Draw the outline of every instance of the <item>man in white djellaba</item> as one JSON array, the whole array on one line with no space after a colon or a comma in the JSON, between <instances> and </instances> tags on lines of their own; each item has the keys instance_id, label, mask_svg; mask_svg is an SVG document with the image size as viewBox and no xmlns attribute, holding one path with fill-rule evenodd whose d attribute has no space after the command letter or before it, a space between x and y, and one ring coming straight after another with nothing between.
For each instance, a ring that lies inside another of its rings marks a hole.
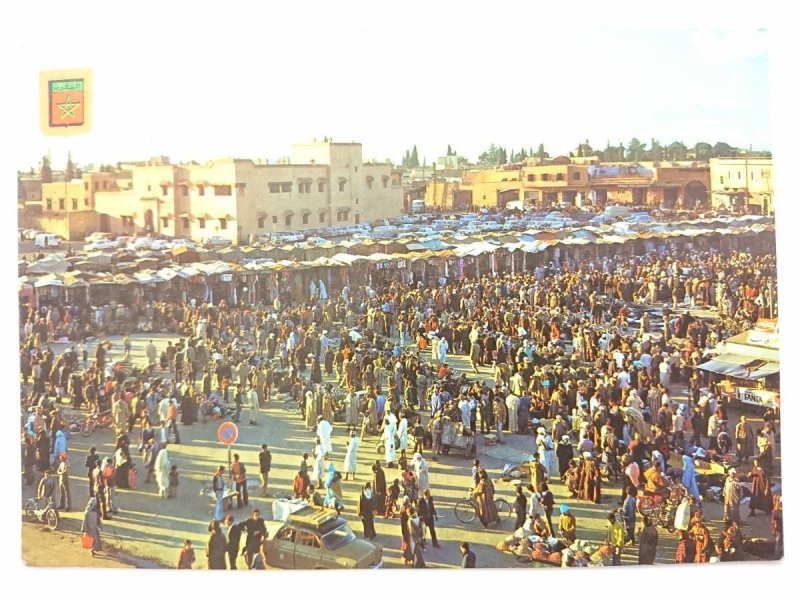
<instances>
[{"instance_id":1,"label":"man in white djellaba","mask_svg":"<svg viewBox=\"0 0 800 600\"><path fill-rule=\"evenodd\" d=\"M317 419L317 428L316 435L320 440L320 444L323 452L326 456L332 452L332 447L331 436L333 428L331 424L320 416Z\"/></svg>"},{"instance_id":2,"label":"man in white djellaba","mask_svg":"<svg viewBox=\"0 0 800 600\"><path fill-rule=\"evenodd\" d=\"M396 443L396 425L394 421L389 419L385 419L382 437L385 449L385 460L389 468L394 467L397 460Z\"/></svg>"}]
</instances>

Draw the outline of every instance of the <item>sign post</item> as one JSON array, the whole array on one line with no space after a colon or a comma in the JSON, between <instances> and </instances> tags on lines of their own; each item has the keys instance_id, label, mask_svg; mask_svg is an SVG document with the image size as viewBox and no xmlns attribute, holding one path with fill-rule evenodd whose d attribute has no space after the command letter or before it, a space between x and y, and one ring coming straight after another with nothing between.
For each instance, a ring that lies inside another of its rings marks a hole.
<instances>
[{"instance_id":1,"label":"sign post","mask_svg":"<svg viewBox=\"0 0 800 600\"><path fill-rule=\"evenodd\" d=\"M232 462L231 453L231 448L233 444L238 438L238 427L232 422L223 422L218 429L218 439L220 442L228 447L228 474L229 484L232 484L232 477L231 466Z\"/></svg>"}]
</instances>

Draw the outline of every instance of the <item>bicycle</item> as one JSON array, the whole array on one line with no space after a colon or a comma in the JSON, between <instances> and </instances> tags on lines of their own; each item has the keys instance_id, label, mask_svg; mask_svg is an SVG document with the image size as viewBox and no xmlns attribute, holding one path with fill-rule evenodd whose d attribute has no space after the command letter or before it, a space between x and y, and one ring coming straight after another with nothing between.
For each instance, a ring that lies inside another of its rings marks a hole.
<instances>
[{"instance_id":1,"label":"bicycle","mask_svg":"<svg viewBox=\"0 0 800 600\"><path fill-rule=\"evenodd\" d=\"M89 437L98 429L109 428L113 425L113 421L110 410L102 413L93 413L88 416L85 421L81 423L79 432L82 437Z\"/></svg>"},{"instance_id":2,"label":"bicycle","mask_svg":"<svg viewBox=\"0 0 800 600\"><path fill-rule=\"evenodd\" d=\"M472 523L478 515L478 504L472 499L471 494L472 490L468 490L468 494L466 498L459 500L454 507L454 513L457 520L462 523L467 524ZM494 503L501 522L504 522L510 518L512 510L511 506L504 498L495 498Z\"/></svg>"},{"instance_id":3,"label":"bicycle","mask_svg":"<svg viewBox=\"0 0 800 600\"><path fill-rule=\"evenodd\" d=\"M29 498L25 503L23 508L25 516L28 520L46 524L52 531L57 528L59 517L51 498Z\"/></svg>"}]
</instances>

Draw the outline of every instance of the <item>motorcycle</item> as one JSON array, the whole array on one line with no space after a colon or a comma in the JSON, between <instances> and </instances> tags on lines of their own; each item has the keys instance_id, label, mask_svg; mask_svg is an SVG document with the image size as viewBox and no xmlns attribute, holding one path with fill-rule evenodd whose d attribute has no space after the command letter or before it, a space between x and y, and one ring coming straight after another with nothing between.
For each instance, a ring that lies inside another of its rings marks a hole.
<instances>
[{"instance_id":1,"label":"motorcycle","mask_svg":"<svg viewBox=\"0 0 800 600\"><path fill-rule=\"evenodd\" d=\"M663 496L655 494L650 494L640 491L637 497L637 509L640 514L648 517L653 525L666 528L670 532L675 532L675 517L679 506L682 500L688 496L688 490L680 483L670 483L668 494Z\"/></svg>"},{"instance_id":2,"label":"motorcycle","mask_svg":"<svg viewBox=\"0 0 800 600\"><path fill-rule=\"evenodd\" d=\"M28 520L46 524L52 531L57 528L59 517L51 498L29 498L25 503L23 508L25 515Z\"/></svg>"}]
</instances>

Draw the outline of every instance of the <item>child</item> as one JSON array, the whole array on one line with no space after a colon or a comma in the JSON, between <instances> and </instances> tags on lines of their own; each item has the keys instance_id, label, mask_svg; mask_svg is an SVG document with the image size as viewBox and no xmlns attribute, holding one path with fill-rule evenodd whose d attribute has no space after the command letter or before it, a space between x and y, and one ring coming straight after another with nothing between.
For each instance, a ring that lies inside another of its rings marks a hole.
<instances>
[{"instance_id":1,"label":"child","mask_svg":"<svg viewBox=\"0 0 800 600\"><path fill-rule=\"evenodd\" d=\"M388 488L385 503L385 511L384 518L394 518L394 507L400 496L400 484L398 479L395 479L392 484Z\"/></svg>"},{"instance_id":2,"label":"child","mask_svg":"<svg viewBox=\"0 0 800 600\"><path fill-rule=\"evenodd\" d=\"M191 569L192 565L195 561L195 555L190 540L186 539L178 559L177 569Z\"/></svg>"},{"instance_id":3,"label":"child","mask_svg":"<svg viewBox=\"0 0 800 600\"><path fill-rule=\"evenodd\" d=\"M169 477L169 481L167 493L167 498L169 499L176 498L179 481L178 466L176 465L172 465L170 470Z\"/></svg>"}]
</instances>

